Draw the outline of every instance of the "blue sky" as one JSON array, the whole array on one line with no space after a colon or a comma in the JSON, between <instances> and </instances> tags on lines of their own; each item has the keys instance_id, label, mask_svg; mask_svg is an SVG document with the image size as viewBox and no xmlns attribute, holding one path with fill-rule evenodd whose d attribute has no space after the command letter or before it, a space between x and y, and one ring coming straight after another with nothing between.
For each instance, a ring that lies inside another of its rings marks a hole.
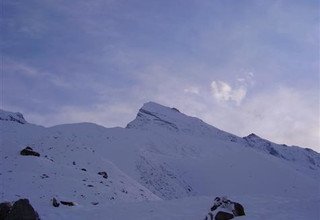
<instances>
[{"instance_id":1,"label":"blue sky","mask_svg":"<svg viewBox=\"0 0 320 220\"><path fill-rule=\"evenodd\" d=\"M163 0L159 1L151 0L128 1L116 0L81 0L73 1L51 0L4 0L2 4L1 28L2 68L2 109L22 112L30 122L48 126L64 123L88 121L97 123L107 127L124 126L135 117L138 109L147 101L153 101L170 106L174 106L187 114L196 116L221 129L243 136L252 132L276 142L310 147L319 151L319 31L319 1L285 0L241 0L216 0Z\"/></svg>"}]
</instances>

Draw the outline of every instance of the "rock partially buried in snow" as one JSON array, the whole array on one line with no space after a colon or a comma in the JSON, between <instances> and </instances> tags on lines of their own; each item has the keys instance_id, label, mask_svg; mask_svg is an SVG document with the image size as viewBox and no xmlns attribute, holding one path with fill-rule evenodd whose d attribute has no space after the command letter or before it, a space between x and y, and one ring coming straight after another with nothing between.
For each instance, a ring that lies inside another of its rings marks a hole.
<instances>
[{"instance_id":1,"label":"rock partially buried in snow","mask_svg":"<svg viewBox=\"0 0 320 220\"><path fill-rule=\"evenodd\" d=\"M229 220L234 218L234 215L230 213L222 211L219 211L215 216L215 220Z\"/></svg>"},{"instance_id":2,"label":"rock partially buried in snow","mask_svg":"<svg viewBox=\"0 0 320 220\"><path fill-rule=\"evenodd\" d=\"M31 147L27 146L27 147L20 151L20 155L27 156L35 156L39 157L40 155L38 152L34 151Z\"/></svg>"},{"instance_id":3,"label":"rock partially buried in snow","mask_svg":"<svg viewBox=\"0 0 320 220\"><path fill-rule=\"evenodd\" d=\"M107 172L103 171L102 172L98 172L98 175L100 175L104 178L107 179L108 177Z\"/></svg>"},{"instance_id":4,"label":"rock partially buried in snow","mask_svg":"<svg viewBox=\"0 0 320 220\"><path fill-rule=\"evenodd\" d=\"M205 220L209 220L213 219L218 220L228 220L238 216L244 216L245 214L244 208L243 207L240 203L234 202L230 200L225 197L216 197L214 200L214 204L211 208L210 210L211 210L205 218Z\"/></svg>"},{"instance_id":5,"label":"rock partially buried in snow","mask_svg":"<svg viewBox=\"0 0 320 220\"><path fill-rule=\"evenodd\" d=\"M60 201L61 203L62 204L68 206L74 206L77 205L73 202L64 201Z\"/></svg>"},{"instance_id":6,"label":"rock partially buried in snow","mask_svg":"<svg viewBox=\"0 0 320 220\"><path fill-rule=\"evenodd\" d=\"M241 216L245 215L244 208L240 203L238 203L234 202L234 207L233 214L236 216Z\"/></svg>"},{"instance_id":7,"label":"rock partially buried in snow","mask_svg":"<svg viewBox=\"0 0 320 220\"><path fill-rule=\"evenodd\" d=\"M54 199L53 197L52 201L52 205L55 207L59 207L60 205L60 204L55 197Z\"/></svg>"},{"instance_id":8,"label":"rock partially buried in snow","mask_svg":"<svg viewBox=\"0 0 320 220\"><path fill-rule=\"evenodd\" d=\"M12 204L8 202L2 202L4 203L0 203L0 220L2 220L6 218L12 208Z\"/></svg>"},{"instance_id":9,"label":"rock partially buried in snow","mask_svg":"<svg viewBox=\"0 0 320 220\"><path fill-rule=\"evenodd\" d=\"M28 199L20 199L14 203L7 215L4 219L7 220L38 220L40 219L38 214L30 204Z\"/></svg>"}]
</instances>

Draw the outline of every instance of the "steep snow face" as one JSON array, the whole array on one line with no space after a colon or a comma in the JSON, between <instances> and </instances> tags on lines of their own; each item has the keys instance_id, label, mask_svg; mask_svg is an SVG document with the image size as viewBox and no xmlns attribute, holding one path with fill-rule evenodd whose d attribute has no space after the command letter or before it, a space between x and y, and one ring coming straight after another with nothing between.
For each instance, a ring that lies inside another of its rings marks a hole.
<instances>
[{"instance_id":1,"label":"steep snow face","mask_svg":"<svg viewBox=\"0 0 320 220\"><path fill-rule=\"evenodd\" d=\"M22 124L26 124L27 122L24 118L22 114L18 112L15 113L6 111L0 109L0 120L5 121L9 121L16 122Z\"/></svg>"},{"instance_id":2,"label":"steep snow face","mask_svg":"<svg viewBox=\"0 0 320 220\"><path fill-rule=\"evenodd\" d=\"M241 138L226 132L207 124L201 120L197 118L188 116L182 113L176 108L171 108L152 102L148 102L140 109L137 115L136 119L129 123L126 128L152 131L158 133L169 133L178 133L187 135L198 136L206 136L208 137L213 136L219 139L235 141L242 141Z\"/></svg>"},{"instance_id":3,"label":"steep snow face","mask_svg":"<svg viewBox=\"0 0 320 220\"><path fill-rule=\"evenodd\" d=\"M247 142L247 146L248 146L256 150L261 151L284 160L290 162L295 165L297 170L301 170L302 172L306 172L316 178L320 178L319 171L320 173L320 158L319 153L307 148L303 148L295 146L288 147L287 145L283 144L276 144L260 137L253 133L243 138Z\"/></svg>"}]
</instances>

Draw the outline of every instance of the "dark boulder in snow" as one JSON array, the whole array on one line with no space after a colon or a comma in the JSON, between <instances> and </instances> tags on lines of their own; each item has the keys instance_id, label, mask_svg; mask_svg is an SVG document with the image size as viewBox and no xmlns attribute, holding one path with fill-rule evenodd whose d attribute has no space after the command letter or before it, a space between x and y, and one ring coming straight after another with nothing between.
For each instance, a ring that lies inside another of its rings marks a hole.
<instances>
[{"instance_id":1,"label":"dark boulder in snow","mask_svg":"<svg viewBox=\"0 0 320 220\"><path fill-rule=\"evenodd\" d=\"M98 175L100 175L104 178L107 179L108 177L107 172L103 171L102 172L98 172Z\"/></svg>"},{"instance_id":2,"label":"dark boulder in snow","mask_svg":"<svg viewBox=\"0 0 320 220\"><path fill-rule=\"evenodd\" d=\"M244 216L245 214L244 208L240 203L234 202L230 200L225 197L216 197L214 200L214 205L210 208L211 212L207 215L205 219L213 219L213 215L215 220L228 220L238 216Z\"/></svg>"},{"instance_id":3,"label":"dark boulder in snow","mask_svg":"<svg viewBox=\"0 0 320 220\"><path fill-rule=\"evenodd\" d=\"M68 206L75 206L75 203L73 202L64 201L60 201L61 203L62 204Z\"/></svg>"},{"instance_id":4,"label":"dark boulder in snow","mask_svg":"<svg viewBox=\"0 0 320 220\"><path fill-rule=\"evenodd\" d=\"M238 203L234 202L234 207L233 214L236 216L241 216L245 215L244 208L240 203Z\"/></svg>"},{"instance_id":5,"label":"dark boulder in snow","mask_svg":"<svg viewBox=\"0 0 320 220\"><path fill-rule=\"evenodd\" d=\"M52 205L55 207L59 207L60 205L60 204L55 197L54 199L53 197L52 201Z\"/></svg>"},{"instance_id":6,"label":"dark boulder in snow","mask_svg":"<svg viewBox=\"0 0 320 220\"><path fill-rule=\"evenodd\" d=\"M5 219L6 220L38 220L40 219L38 214L30 204L28 199L20 199L14 203L11 209Z\"/></svg>"},{"instance_id":7,"label":"dark boulder in snow","mask_svg":"<svg viewBox=\"0 0 320 220\"><path fill-rule=\"evenodd\" d=\"M215 220L229 220L234 218L234 215L233 214L222 211L219 211L215 216Z\"/></svg>"},{"instance_id":8,"label":"dark boulder in snow","mask_svg":"<svg viewBox=\"0 0 320 220\"><path fill-rule=\"evenodd\" d=\"M2 202L4 203L0 203L0 220L4 220L8 215L10 211L12 208L12 207L11 203L7 202Z\"/></svg>"},{"instance_id":9,"label":"dark boulder in snow","mask_svg":"<svg viewBox=\"0 0 320 220\"><path fill-rule=\"evenodd\" d=\"M20 155L27 156L35 156L39 157L40 155L38 152L34 151L31 147L27 146L27 147L20 151Z\"/></svg>"}]
</instances>

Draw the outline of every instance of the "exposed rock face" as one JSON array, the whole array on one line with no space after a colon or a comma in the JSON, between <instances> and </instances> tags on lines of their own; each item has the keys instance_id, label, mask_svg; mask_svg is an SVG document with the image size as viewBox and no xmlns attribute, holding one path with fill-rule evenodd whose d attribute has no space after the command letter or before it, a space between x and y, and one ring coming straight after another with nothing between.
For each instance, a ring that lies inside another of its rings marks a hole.
<instances>
[{"instance_id":1,"label":"exposed rock face","mask_svg":"<svg viewBox=\"0 0 320 220\"><path fill-rule=\"evenodd\" d=\"M40 220L38 213L36 212L30 204L28 199L20 199L14 203L11 209L4 220Z\"/></svg>"},{"instance_id":2,"label":"exposed rock face","mask_svg":"<svg viewBox=\"0 0 320 220\"><path fill-rule=\"evenodd\" d=\"M20 155L27 156L35 156L39 157L40 155L38 152L34 151L31 147L27 146L27 147L20 151Z\"/></svg>"}]
</instances>

